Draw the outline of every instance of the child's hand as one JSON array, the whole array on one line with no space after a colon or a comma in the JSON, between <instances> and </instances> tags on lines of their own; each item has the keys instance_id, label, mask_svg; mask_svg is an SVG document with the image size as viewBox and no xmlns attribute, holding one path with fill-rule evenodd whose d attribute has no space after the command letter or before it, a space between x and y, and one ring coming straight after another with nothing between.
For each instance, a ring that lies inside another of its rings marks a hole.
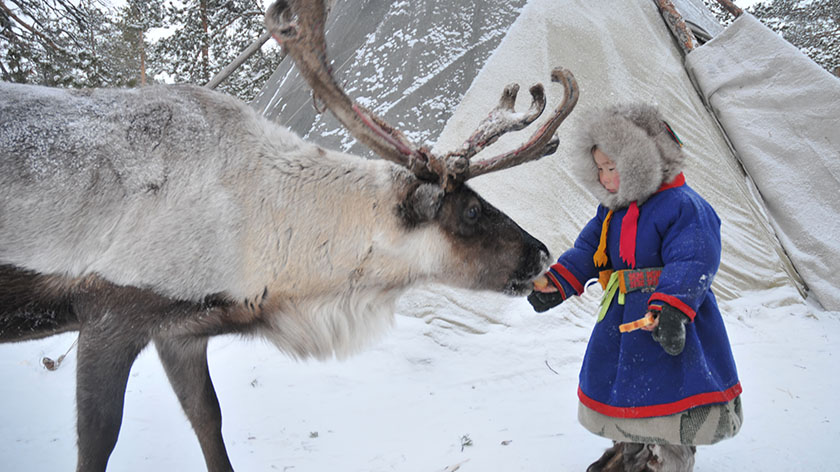
<instances>
[{"instance_id":1,"label":"child's hand","mask_svg":"<svg viewBox=\"0 0 840 472\"><path fill-rule=\"evenodd\" d=\"M551 282L546 275L543 275L533 281L534 291L545 293L557 292L558 290L556 286Z\"/></svg>"},{"instance_id":2,"label":"child's hand","mask_svg":"<svg viewBox=\"0 0 840 472\"><path fill-rule=\"evenodd\" d=\"M655 323L655 327L652 332L653 339L660 343L660 344L667 353L673 356L679 355L684 350L686 332L684 324L691 320L679 310L667 304L662 306L660 314Z\"/></svg>"},{"instance_id":3,"label":"child's hand","mask_svg":"<svg viewBox=\"0 0 840 472\"><path fill-rule=\"evenodd\" d=\"M552 292L540 292L535 290L531 292L527 299L537 313L542 313L560 304L565 300L562 293L556 290Z\"/></svg>"},{"instance_id":4,"label":"child's hand","mask_svg":"<svg viewBox=\"0 0 840 472\"><path fill-rule=\"evenodd\" d=\"M537 313L542 313L562 303L565 299L563 292L559 291L557 287L548 278L544 273L543 275L534 280L534 289L527 299Z\"/></svg>"},{"instance_id":5,"label":"child's hand","mask_svg":"<svg viewBox=\"0 0 840 472\"><path fill-rule=\"evenodd\" d=\"M658 315L653 313L652 311L648 311L645 315L645 317L646 317L650 316L653 320L654 321L650 324L641 326L640 329L647 331L653 331L659 324L659 319Z\"/></svg>"}]
</instances>

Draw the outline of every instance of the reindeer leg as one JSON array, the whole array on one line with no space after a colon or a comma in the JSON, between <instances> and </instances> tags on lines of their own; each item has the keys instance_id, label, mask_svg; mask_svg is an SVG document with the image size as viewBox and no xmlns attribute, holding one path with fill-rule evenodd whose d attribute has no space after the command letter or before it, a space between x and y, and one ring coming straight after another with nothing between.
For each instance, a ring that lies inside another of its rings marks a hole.
<instances>
[{"instance_id":1,"label":"reindeer leg","mask_svg":"<svg viewBox=\"0 0 840 472\"><path fill-rule=\"evenodd\" d=\"M221 428L222 422L220 406L210 376L206 357L208 337L175 337L155 338L155 345L170 382L198 438L209 472L220 472L233 471L222 436Z\"/></svg>"},{"instance_id":2,"label":"reindeer leg","mask_svg":"<svg viewBox=\"0 0 840 472\"><path fill-rule=\"evenodd\" d=\"M83 326L79 333L76 395L77 407L78 456L77 472L104 472L109 458L118 438L123 412L125 390L132 364L149 339L140 335L127 336L115 331L108 325L107 320L119 316L114 313L108 313L99 320Z\"/></svg>"}]
</instances>

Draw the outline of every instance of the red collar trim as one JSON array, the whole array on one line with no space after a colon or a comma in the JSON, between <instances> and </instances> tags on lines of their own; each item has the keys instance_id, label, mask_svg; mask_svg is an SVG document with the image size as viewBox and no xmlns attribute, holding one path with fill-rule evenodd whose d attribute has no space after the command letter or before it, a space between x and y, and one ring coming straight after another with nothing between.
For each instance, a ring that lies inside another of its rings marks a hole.
<instances>
[{"instance_id":1,"label":"red collar trim","mask_svg":"<svg viewBox=\"0 0 840 472\"><path fill-rule=\"evenodd\" d=\"M684 174L680 173L670 182L662 184L656 193L669 189L679 187L685 185L686 181Z\"/></svg>"}]
</instances>

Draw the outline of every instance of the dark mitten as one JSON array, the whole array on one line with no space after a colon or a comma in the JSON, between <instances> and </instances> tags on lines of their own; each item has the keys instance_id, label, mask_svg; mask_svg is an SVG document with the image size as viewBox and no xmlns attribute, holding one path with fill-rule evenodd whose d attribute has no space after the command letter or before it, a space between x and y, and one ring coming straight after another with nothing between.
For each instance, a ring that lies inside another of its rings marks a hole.
<instances>
[{"instance_id":1,"label":"dark mitten","mask_svg":"<svg viewBox=\"0 0 840 472\"><path fill-rule=\"evenodd\" d=\"M560 304L564 301L563 293L559 291L553 292L544 292L532 291L527 299L537 313L542 313Z\"/></svg>"},{"instance_id":2,"label":"dark mitten","mask_svg":"<svg viewBox=\"0 0 840 472\"><path fill-rule=\"evenodd\" d=\"M669 354L673 356L679 355L684 350L686 333L685 324L691 320L679 310L665 303L662 307L659 317L659 323L652 333L653 339L660 343L664 350Z\"/></svg>"}]
</instances>

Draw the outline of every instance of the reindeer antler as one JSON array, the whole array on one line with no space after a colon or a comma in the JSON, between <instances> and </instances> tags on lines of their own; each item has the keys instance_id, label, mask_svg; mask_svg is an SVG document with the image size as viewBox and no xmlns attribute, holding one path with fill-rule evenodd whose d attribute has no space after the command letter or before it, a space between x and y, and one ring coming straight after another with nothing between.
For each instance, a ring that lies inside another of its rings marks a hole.
<instances>
[{"instance_id":1,"label":"reindeer antler","mask_svg":"<svg viewBox=\"0 0 840 472\"><path fill-rule=\"evenodd\" d=\"M472 177L517 165L553 153L558 145L553 133L575 106L578 96L577 84L571 73L559 68L552 71L552 80L563 82L565 89L564 101L556 110L552 118L537 131L526 144L515 150L486 160L471 163L470 158L494 142L504 133L522 129L539 117L545 107L545 96L541 83L531 87L532 104L527 113L516 113L513 107L519 87L516 83L506 87L499 104L480 124L478 128L459 150L440 157L432 155L426 148L414 145L399 131L348 97L332 76L327 60L324 27L328 8L326 0L278 0L270 6L266 14L266 25L270 33L294 60L300 72L313 90L351 134L383 158L408 168L421 179L439 182L447 191Z\"/></svg>"},{"instance_id":2,"label":"reindeer antler","mask_svg":"<svg viewBox=\"0 0 840 472\"><path fill-rule=\"evenodd\" d=\"M527 113L515 113L514 106L519 89L519 84L514 83L505 87L497 107L492 110L485 119L480 122L476 130L464 144L460 150L449 153L450 156L463 156L468 159L498 140L500 136L509 131L521 130L535 120L544 110L546 103L543 85L539 84L533 85L529 91L532 97L532 103Z\"/></svg>"},{"instance_id":3,"label":"reindeer antler","mask_svg":"<svg viewBox=\"0 0 840 472\"><path fill-rule=\"evenodd\" d=\"M327 62L326 45L324 30L327 9L326 0L278 0L269 7L266 14L266 26L270 33L294 60L300 72L313 90L314 94L320 98L352 135L369 147L381 157L409 168L419 175L429 178L435 176L426 170L429 159L425 150L414 145L398 131L364 108L351 100L333 78Z\"/></svg>"},{"instance_id":4,"label":"reindeer antler","mask_svg":"<svg viewBox=\"0 0 840 472\"><path fill-rule=\"evenodd\" d=\"M555 152L559 143L554 133L576 105L579 95L577 82L570 71L559 67L552 71L551 78L553 82L562 82L564 86L564 98L550 119L539 128L526 143L514 150L488 159L470 163L465 175L459 177L464 180L491 172L511 167L540 158ZM512 130L522 129L536 119L542 112L545 106L545 101L542 84L537 84L531 88L532 104L529 113L521 117L519 121L512 119L510 125L501 132L490 136L491 140L487 144L494 142L502 133ZM492 121L492 117L502 108L510 110L509 118L515 116L512 106L518 87L514 84L507 87L498 107L484 121ZM468 159L482 149L471 144L472 136L463 147L475 151L464 156ZM506 94L513 88L513 97L508 108ZM484 136L483 121L478 130L473 136ZM463 151L456 151L450 154L460 156Z\"/></svg>"}]
</instances>

